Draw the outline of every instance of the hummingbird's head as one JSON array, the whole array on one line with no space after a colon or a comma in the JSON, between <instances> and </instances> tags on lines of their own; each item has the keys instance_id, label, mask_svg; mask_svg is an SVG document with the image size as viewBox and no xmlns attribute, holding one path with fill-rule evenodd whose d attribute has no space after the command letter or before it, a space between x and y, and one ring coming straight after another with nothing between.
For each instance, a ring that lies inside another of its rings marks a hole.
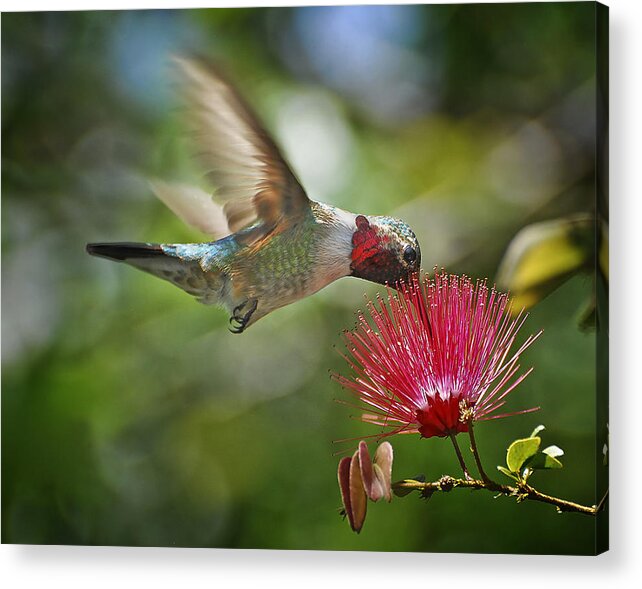
<instances>
[{"instance_id":1,"label":"hummingbird's head","mask_svg":"<svg viewBox=\"0 0 642 589\"><path fill-rule=\"evenodd\" d=\"M351 269L353 276L374 282L394 286L398 281L407 279L411 273L420 270L421 255L418 241L414 233L406 223L398 219L383 216L369 217L358 215L355 220L356 229L352 237Z\"/></svg>"}]
</instances>

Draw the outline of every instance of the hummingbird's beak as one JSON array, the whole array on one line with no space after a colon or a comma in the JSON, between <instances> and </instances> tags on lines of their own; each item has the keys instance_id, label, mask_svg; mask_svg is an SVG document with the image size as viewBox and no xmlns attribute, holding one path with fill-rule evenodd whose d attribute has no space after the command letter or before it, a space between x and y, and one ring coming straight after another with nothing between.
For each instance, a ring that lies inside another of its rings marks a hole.
<instances>
[{"instance_id":1,"label":"hummingbird's beak","mask_svg":"<svg viewBox=\"0 0 642 589\"><path fill-rule=\"evenodd\" d=\"M400 291L403 287L405 285L409 284L411 273L405 273L393 283L386 283L386 285L395 290Z\"/></svg>"},{"instance_id":2,"label":"hummingbird's beak","mask_svg":"<svg viewBox=\"0 0 642 589\"><path fill-rule=\"evenodd\" d=\"M405 286L409 286L413 283L414 279L419 280L419 269L416 270L408 270L402 273L399 279L391 286L398 291Z\"/></svg>"}]
</instances>

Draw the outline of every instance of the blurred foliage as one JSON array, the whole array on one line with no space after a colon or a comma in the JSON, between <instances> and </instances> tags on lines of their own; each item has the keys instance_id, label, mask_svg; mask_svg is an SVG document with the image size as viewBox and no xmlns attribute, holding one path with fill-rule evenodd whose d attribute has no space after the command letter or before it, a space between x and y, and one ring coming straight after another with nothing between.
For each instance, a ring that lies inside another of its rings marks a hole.
<instances>
[{"instance_id":1,"label":"blurred foliage","mask_svg":"<svg viewBox=\"0 0 642 589\"><path fill-rule=\"evenodd\" d=\"M355 309L378 287L355 280L341 280L308 299L272 314L240 337L228 334L226 313L199 305L171 285L126 267L91 258L83 252L86 241L118 240L174 242L204 239L180 223L152 195L146 178L200 182L200 175L184 139L167 61L169 53L197 51L220 61L260 112L312 197L367 214L395 214L411 222L422 245L424 265L492 279L511 238L525 225L575 214L592 214L595 200L595 9L592 3L253 9L3 14L2 25L2 538L4 542L425 551L592 553L595 521L581 516L559 516L545 506L496 500L473 493L433 498L431 508L412 498L374 506L361 536L353 535L337 514L341 503L336 481L338 439L357 439L375 432L332 399L348 397L328 377L328 370L343 370L343 361L333 348L340 331L353 325ZM513 395L511 408L541 405L541 414L482 424L477 431L480 450L490 465L503 463L506 444L541 421L571 459L554 479L542 476L542 490L589 504L595 502L595 396L595 334L578 332L572 316L595 289L590 276L574 276L533 308L525 330L545 332L524 358L537 369ZM450 447L441 440L402 436L394 440L396 480L422 471L432 478L457 468Z\"/></svg>"},{"instance_id":2,"label":"blurred foliage","mask_svg":"<svg viewBox=\"0 0 642 589\"><path fill-rule=\"evenodd\" d=\"M576 216L551 220L532 224L520 230L511 242L502 260L498 273L497 282L499 287L511 293L515 312L522 308L529 308L538 302L570 277L581 271L589 273L594 270L595 254L595 219L590 215L576 215Z\"/></svg>"}]
</instances>

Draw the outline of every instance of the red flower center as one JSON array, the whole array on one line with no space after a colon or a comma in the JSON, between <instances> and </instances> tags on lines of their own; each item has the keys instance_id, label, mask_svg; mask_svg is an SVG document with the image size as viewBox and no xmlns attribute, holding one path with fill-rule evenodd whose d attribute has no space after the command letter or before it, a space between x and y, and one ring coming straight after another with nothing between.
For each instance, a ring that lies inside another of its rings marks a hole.
<instances>
[{"instance_id":1,"label":"red flower center","mask_svg":"<svg viewBox=\"0 0 642 589\"><path fill-rule=\"evenodd\" d=\"M427 438L435 436L440 437L447 437L450 435L468 431L468 424L460 420L460 403L464 396L460 394L448 394L443 397L437 393L436 396L427 396L427 405L422 409L418 409L415 416L416 420L419 425L418 430L421 436Z\"/></svg>"}]
</instances>

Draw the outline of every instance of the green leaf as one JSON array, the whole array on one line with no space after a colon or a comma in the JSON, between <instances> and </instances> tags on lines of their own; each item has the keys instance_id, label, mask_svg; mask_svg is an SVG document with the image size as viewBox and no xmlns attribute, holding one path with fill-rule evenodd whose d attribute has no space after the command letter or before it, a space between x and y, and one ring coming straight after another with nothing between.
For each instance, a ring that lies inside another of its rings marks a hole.
<instances>
[{"instance_id":1,"label":"green leaf","mask_svg":"<svg viewBox=\"0 0 642 589\"><path fill-rule=\"evenodd\" d=\"M531 437L536 437L539 433L545 429L545 426L540 424L534 429L530 436Z\"/></svg>"},{"instance_id":2,"label":"green leaf","mask_svg":"<svg viewBox=\"0 0 642 589\"><path fill-rule=\"evenodd\" d=\"M530 469L536 470L547 469L559 469L563 467L562 463L553 456L540 452L534 456L527 462L526 466Z\"/></svg>"},{"instance_id":3,"label":"green leaf","mask_svg":"<svg viewBox=\"0 0 642 589\"><path fill-rule=\"evenodd\" d=\"M558 446L552 445L541 451L545 454L551 457L555 458L564 455L564 451L560 448Z\"/></svg>"},{"instance_id":4,"label":"green leaf","mask_svg":"<svg viewBox=\"0 0 642 589\"><path fill-rule=\"evenodd\" d=\"M497 469L505 475L510 478L517 481L517 477L506 468L502 466L497 466Z\"/></svg>"},{"instance_id":5,"label":"green leaf","mask_svg":"<svg viewBox=\"0 0 642 589\"><path fill-rule=\"evenodd\" d=\"M514 473L518 473L526 461L537 453L542 439L538 437L529 437L531 438L520 439L513 442L509 447L507 453L506 462L509 470Z\"/></svg>"}]
</instances>

